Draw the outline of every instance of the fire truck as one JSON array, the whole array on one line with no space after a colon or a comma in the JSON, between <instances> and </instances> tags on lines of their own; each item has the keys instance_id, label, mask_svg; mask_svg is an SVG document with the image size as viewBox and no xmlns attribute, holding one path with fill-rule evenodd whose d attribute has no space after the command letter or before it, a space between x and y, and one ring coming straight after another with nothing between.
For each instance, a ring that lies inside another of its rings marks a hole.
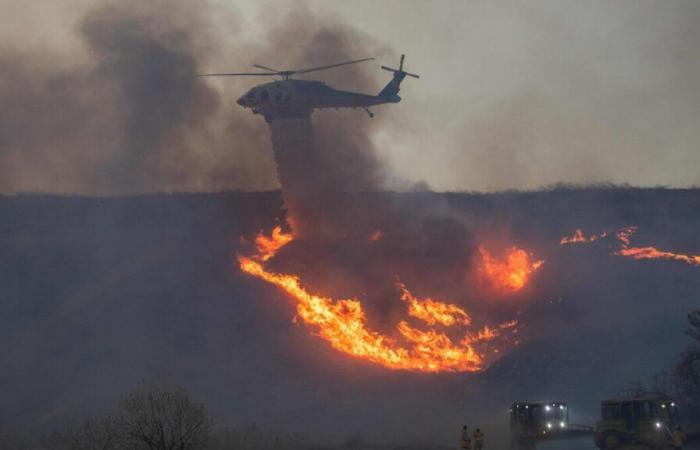
<instances>
[{"instance_id":1,"label":"fire truck","mask_svg":"<svg viewBox=\"0 0 700 450\"><path fill-rule=\"evenodd\" d=\"M569 439L593 434L593 427L571 424L569 420L569 411L567 403L560 401L539 401L535 402L516 402L511 405L510 416L511 450L535 450L537 442L548 440Z\"/></svg>"},{"instance_id":2,"label":"fire truck","mask_svg":"<svg viewBox=\"0 0 700 450\"><path fill-rule=\"evenodd\" d=\"M661 449L670 446L670 437L675 424L676 403L671 398L653 395L624 399L614 399L606 400L601 403L601 415L602 419L597 422L595 429L595 441L598 448L607 450L618 449L630 450L641 449Z\"/></svg>"}]
</instances>

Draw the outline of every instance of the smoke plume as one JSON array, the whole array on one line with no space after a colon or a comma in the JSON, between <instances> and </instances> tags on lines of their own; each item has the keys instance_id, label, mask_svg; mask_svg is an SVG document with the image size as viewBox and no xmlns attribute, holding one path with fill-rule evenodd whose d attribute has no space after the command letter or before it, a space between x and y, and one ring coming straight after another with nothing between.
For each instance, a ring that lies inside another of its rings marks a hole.
<instances>
[{"instance_id":1,"label":"smoke plume","mask_svg":"<svg viewBox=\"0 0 700 450\"><path fill-rule=\"evenodd\" d=\"M113 2L93 7L76 23L75 32L85 51L75 50L69 58L40 49L0 50L0 101L3 105L0 115L0 192L43 191L89 194L127 194L157 191L190 190L214 190L246 186L261 189L275 187L274 168L264 151L266 144L255 123L244 119L243 112L226 105L231 101L197 76L202 62L220 56L223 39L215 32L214 11L208 3L196 6L184 1Z\"/></svg>"},{"instance_id":2,"label":"smoke plume","mask_svg":"<svg viewBox=\"0 0 700 450\"><path fill-rule=\"evenodd\" d=\"M195 77L198 73L247 66L253 62L295 68L367 56L385 57L388 51L334 17L316 16L302 7L276 11L279 23L272 23L261 39L250 43L240 36L238 16L228 9L211 2L201 3L155 1L146 3L129 1L101 3L85 12L75 25L75 35L81 48L68 48L66 54L19 44L0 50L0 143L0 192L38 191L106 195L182 190L272 189L278 186L265 122L234 104L234 100L250 86L251 79L230 78L215 80ZM383 170L368 136L379 120L370 121L361 110L319 117L314 139L324 150L313 160L313 177L324 178L323 185L352 190L373 189L381 185ZM382 83L376 78L376 67L351 67L324 72L322 78L336 87L363 92L378 92Z\"/></svg>"}]
</instances>

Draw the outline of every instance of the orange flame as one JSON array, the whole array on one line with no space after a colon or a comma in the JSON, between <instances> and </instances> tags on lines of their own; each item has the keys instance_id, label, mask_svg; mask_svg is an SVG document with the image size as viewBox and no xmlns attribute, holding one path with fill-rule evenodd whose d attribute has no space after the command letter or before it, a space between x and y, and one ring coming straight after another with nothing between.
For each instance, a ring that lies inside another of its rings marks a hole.
<instances>
[{"instance_id":1,"label":"orange flame","mask_svg":"<svg viewBox=\"0 0 700 450\"><path fill-rule=\"evenodd\" d=\"M572 236L565 236L560 239L560 245L574 244L579 243L588 243L593 242L599 239L605 238L607 236L607 232L604 232L598 235L591 235L590 237L586 237L581 229L577 229Z\"/></svg>"},{"instance_id":2,"label":"orange flame","mask_svg":"<svg viewBox=\"0 0 700 450\"><path fill-rule=\"evenodd\" d=\"M455 345L445 334L430 330L426 332L410 327L406 322L400 322L398 328L406 340L414 344L412 350L397 345L393 339L367 328L365 314L360 302L355 299L342 299L335 301L330 298L312 294L303 287L298 277L292 275L269 272L264 269L261 263L252 259L239 256L241 268L244 272L262 279L281 288L297 301L297 314L307 324L317 326L321 337L328 341L334 349L383 365L387 368L429 372L452 371L476 371L482 368L482 359L470 345L463 346Z\"/></svg>"},{"instance_id":3,"label":"orange flame","mask_svg":"<svg viewBox=\"0 0 700 450\"><path fill-rule=\"evenodd\" d=\"M270 237L265 236L262 232L257 235L255 239L255 243L258 254L257 257L260 261L266 261L271 258L285 245L292 241L293 237L292 235L283 232L281 226L276 226L272 231L272 233Z\"/></svg>"},{"instance_id":4,"label":"orange flame","mask_svg":"<svg viewBox=\"0 0 700 450\"><path fill-rule=\"evenodd\" d=\"M292 236L282 233L281 229L273 232L270 238L258 236L256 240L258 254L251 257L237 256L242 271L277 286L292 297L296 301L297 316L307 324L317 328L319 336L328 341L334 349L392 369L426 372L463 371L479 371L483 366L483 356L476 351L471 342L466 338L457 344L445 334L432 329L425 331L412 327L405 321L398 322L397 331L411 347L400 346L395 339L367 328L364 309L357 299L334 299L309 292L296 275L276 273L264 269L263 263L272 257L281 248L292 240ZM465 325L470 323L469 315L459 307L430 299L418 300L401 283L402 300L409 304L409 314L430 324L453 325L459 323ZM482 336L482 340L492 339L496 336Z\"/></svg>"},{"instance_id":5,"label":"orange flame","mask_svg":"<svg viewBox=\"0 0 700 450\"><path fill-rule=\"evenodd\" d=\"M481 278L498 291L509 292L515 292L523 288L527 283L532 275L541 267L544 262L543 260L533 261L530 254L523 250L516 247L509 248L504 259L497 259L482 245L478 248L481 256L481 262L478 268Z\"/></svg>"},{"instance_id":6,"label":"orange flame","mask_svg":"<svg viewBox=\"0 0 700 450\"><path fill-rule=\"evenodd\" d=\"M700 255L692 255L659 250L653 246L641 247L631 247L631 238L637 231L637 226L630 226L619 229L616 233L616 236L620 243L620 249L612 253L615 255L639 260L644 259L660 259L680 261L695 266L700 266ZM579 228L573 236L569 237L564 237L560 240L560 244L592 242L598 239L605 237L606 233L599 235L594 235L587 239Z\"/></svg>"},{"instance_id":7,"label":"orange flame","mask_svg":"<svg viewBox=\"0 0 700 450\"><path fill-rule=\"evenodd\" d=\"M485 326L474 335L468 333L465 337L461 342L464 345L480 342L489 341L494 339L500 335L506 329L513 328L515 329L513 331L515 334L518 330L514 328L518 323L516 319L515 320L499 324L497 328L492 328L487 325Z\"/></svg>"},{"instance_id":8,"label":"orange flame","mask_svg":"<svg viewBox=\"0 0 700 450\"><path fill-rule=\"evenodd\" d=\"M680 261L695 266L700 266L700 255L690 255L659 250L654 247L630 247L630 241L631 237L638 229L634 226L629 226L618 231L617 236L621 243L621 248L614 253L619 256L629 257L635 259L660 259Z\"/></svg>"},{"instance_id":9,"label":"orange flame","mask_svg":"<svg viewBox=\"0 0 700 450\"><path fill-rule=\"evenodd\" d=\"M499 330L490 328L489 326L484 326L484 328L478 331L476 335L469 334L464 338L462 342L466 344L471 344L477 342L483 341L487 341L491 340L495 338L499 335Z\"/></svg>"},{"instance_id":10,"label":"orange flame","mask_svg":"<svg viewBox=\"0 0 700 450\"><path fill-rule=\"evenodd\" d=\"M445 326L451 326L457 323L467 326L471 324L471 318L465 311L457 306L428 298L420 300L413 296L407 289L404 284L398 282L397 287L402 293L401 300L408 304L408 314L425 322L430 325L434 325L438 323Z\"/></svg>"},{"instance_id":11,"label":"orange flame","mask_svg":"<svg viewBox=\"0 0 700 450\"><path fill-rule=\"evenodd\" d=\"M626 247L630 245L630 239L632 235L636 233L638 227L634 226L631 226L620 229L616 234L617 238L621 243L622 247Z\"/></svg>"}]
</instances>

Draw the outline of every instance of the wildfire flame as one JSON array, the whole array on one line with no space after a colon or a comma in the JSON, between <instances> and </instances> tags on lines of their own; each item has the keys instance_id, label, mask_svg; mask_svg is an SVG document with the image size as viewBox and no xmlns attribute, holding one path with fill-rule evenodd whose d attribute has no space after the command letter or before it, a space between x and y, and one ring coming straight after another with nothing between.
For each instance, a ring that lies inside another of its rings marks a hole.
<instances>
[{"instance_id":1,"label":"wildfire flame","mask_svg":"<svg viewBox=\"0 0 700 450\"><path fill-rule=\"evenodd\" d=\"M562 245L582 243L588 243L593 242L599 239L605 238L607 236L607 232L604 232L598 235L593 235L586 237L581 229L577 229L572 236L564 237L560 238L560 244Z\"/></svg>"},{"instance_id":2,"label":"wildfire flame","mask_svg":"<svg viewBox=\"0 0 700 450\"><path fill-rule=\"evenodd\" d=\"M463 345L492 340L499 336L503 331L507 329L516 327L518 323L516 319L512 321L500 324L497 328L493 328L486 325L479 331L475 335L468 333L462 341ZM518 331L515 328L514 331Z\"/></svg>"},{"instance_id":3,"label":"wildfire flame","mask_svg":"<svg viewBox=\"0 0 700 450\"><path fill-rule=\"evenodd\" d=\"M471 318L464 310L454 305L438 301L428 298L420 300L413 296L402 283L397 283L397 287L402 293L401 300L408 304L408 314L425 322L430 325L434 325L438 323L445 326L451 326L457 323L467 326L471 324Z\"/></svg>"},{"instance_id":4,"label":"wildfire flame","mask_svg":"<svg viewBox=\"0 0 700 450\"><path fill-rule=\"evenodd\" d=\"M523 250L516 247L512 247L508 249L504 258L501 259L494 257L482 244L479 249L481 260L478 270L482 280L489 284L498 291L507 292L516 292L523 288L527 283L532 275L541 267L544 262L543 260L533 260L530 254Z\"/></svg>"},{"instance_id":5,"label":"wildfire flame","mask_svg":"<svg viewBox=\"0 0 700 450\"><path fill-rule=\"evenodd\" d=\"M615 252L616 255L637 259L660 259L680 261L695 266L700 266L700 255L691 255L659 250L652 246L644 247L630 247L630 238L637 230L637 226L630 226L622 229L617 232L617 236L621 244L621 249Z\"/></svg>"},{"instance_id":6,"label":"wildfire flame","mask_svg":"<svg viewBox=\"0 0 700 450\"><path fill-rule=\"evenodd\" d=\"M262 232L257 235L255 239L255 243L257 251L257 258L261 261L266 261L274 256L282 247L291 242L293 238L292 234L283 233L281 226L278 226L273 229L270 237L265 236Z\"/></svg>"},{"instance_id":7,"label":"wildfire flame","mask_svg":"<svg viewBox=\"0 0 700 450\"><path fill-rule=\"evenodd\" d=\"M615 255L639 260L644 259L661 259L679 261L695 266L700 266L700 255L692 255L659 250L653 246L641 247L637 247L631 246L631 238L637 231L637 226L628 226L617 231L615 235L620 244L620 248L612 253ZM570 237L562 237L559 244L582 243L589 243L607 236L607 232L600 235L594 235L588 238L585 238L583 231L579 229Z\"/></svg>"},{"instance_id":8,"label":"wildfire flame","mask_svg":"<svg viewBox=\"0 0 700 450\"><path fill-rule=\"evenodd\" d=\"M402 346L395 339L367 328L365 312L359 299L334 299L309 292L296 275L271 272L265 269L264 262L272 257L285 245L292 241L293 235L285 234L278 226L269 238L261 234L255 239L257 254L249 257L238 255L241 271L279 287L296 301L297 316L305 323L317 328L319 336L328 341L334 349L392 369L426 372L463 371L477 371L483 368L484 358L475 348L474 343L489 341L497 337L501 330L516 326L514 321L499 325L497 331L485 328L472 337L469 333L457 344L446 334L433 329L421 330L410 325L405 321L400 321L397 326L398 333L410 346ZM419 299L413 296L403 284L399 284L401 299L409 305L409 315L420 319L431 325L439 324L444 326L469 325L472 320L464 310L454 305L430 299Z\"/></svg>"}]
</instances>

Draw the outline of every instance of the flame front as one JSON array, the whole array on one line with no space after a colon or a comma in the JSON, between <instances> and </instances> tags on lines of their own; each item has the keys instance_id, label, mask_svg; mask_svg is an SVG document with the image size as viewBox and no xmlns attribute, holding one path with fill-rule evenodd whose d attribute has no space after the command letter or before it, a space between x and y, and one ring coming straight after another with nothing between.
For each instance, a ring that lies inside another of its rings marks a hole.
<instances>
[{"instance_id":1,"label":"flame front","mask_svg":"<svg viewBox=\"0 0 700 450\"><path fill-rule=\"evenodd\" d=\"M269 238L261 235L256 238L257 254L250 257L239 255L238 260L242 271L279 287L295 300L297 315L307 324L317 328L319 336L328 341L334 349L392 369L424 372L467 371L477 371L483 368L484 358L474 347L475 342L490 341L498 336L498 331L484 334L482 330L474 337L468 333L457 344L446 334L435 329L421 330L404 321L398 322L397 331L409 346L401 346L397 340L367 328L365 312L358 299L335 299L308 292L297 275L270 272L262 265L285 245L292 241L293 236L283 233L278 226ZM439 324L443 326L470 325L471 319L464 310L454 305L430 299L419 299L413 296L403 284L399 284L401 299L409 305L409 315L420 319L430 325ZM498 325L499 331L514 326L515 322Z\"/></svg>"},{"instance_id":2,"label":"flame front","mask_svg":"<svg viewBox=\"0 0 700 450\"><path fill-rule=\"evenodd\" d=\"M627 257L638 260L645 259L660 259L678 261L695 266L700 266L700 255L691 255L660 250L652 246L642 247L637 247L631 246L631 238L637 231L637 226L628 226L618 230L615 235L619 242L620 248L612 253L617 256ZM571 237L561 237L560 244L581 243L589 243L608 236L605 232L599 235L593 235L587 239L582 230L578 229Z\"/></svg>"},{"instance_id":3,"label":"flame front","mask_svg":"<svg viewBox=\"0 0 700 450\"><path fill-rule=\"evenodd\" d=\"M691 255L659 250L652 246L644 247L630 247L630 241L631 237L638 229L634 226L629 226L618 231L617 236L621 244L621 248L614 253L617 255L637 259L660 259L680 261L695 266L700 266L700 255Z\"/></svg>"},{"instance_id":4,"label":"flame front","mask_svg":"<svg viewBox=\"0 0 700 450\"><path fill-rule=\"evenodd\" d=\"M496 290L503 292L516 292L523 288L527 283L532 275L541 267L544 262L543 260L533 260L530 254L523 250L516 247L512 247L508 249L504 258L500 259L495 257L481 244L479 251L481 257L481 261L478 269L481 279Z\"/></svg>"}]
</instances>

